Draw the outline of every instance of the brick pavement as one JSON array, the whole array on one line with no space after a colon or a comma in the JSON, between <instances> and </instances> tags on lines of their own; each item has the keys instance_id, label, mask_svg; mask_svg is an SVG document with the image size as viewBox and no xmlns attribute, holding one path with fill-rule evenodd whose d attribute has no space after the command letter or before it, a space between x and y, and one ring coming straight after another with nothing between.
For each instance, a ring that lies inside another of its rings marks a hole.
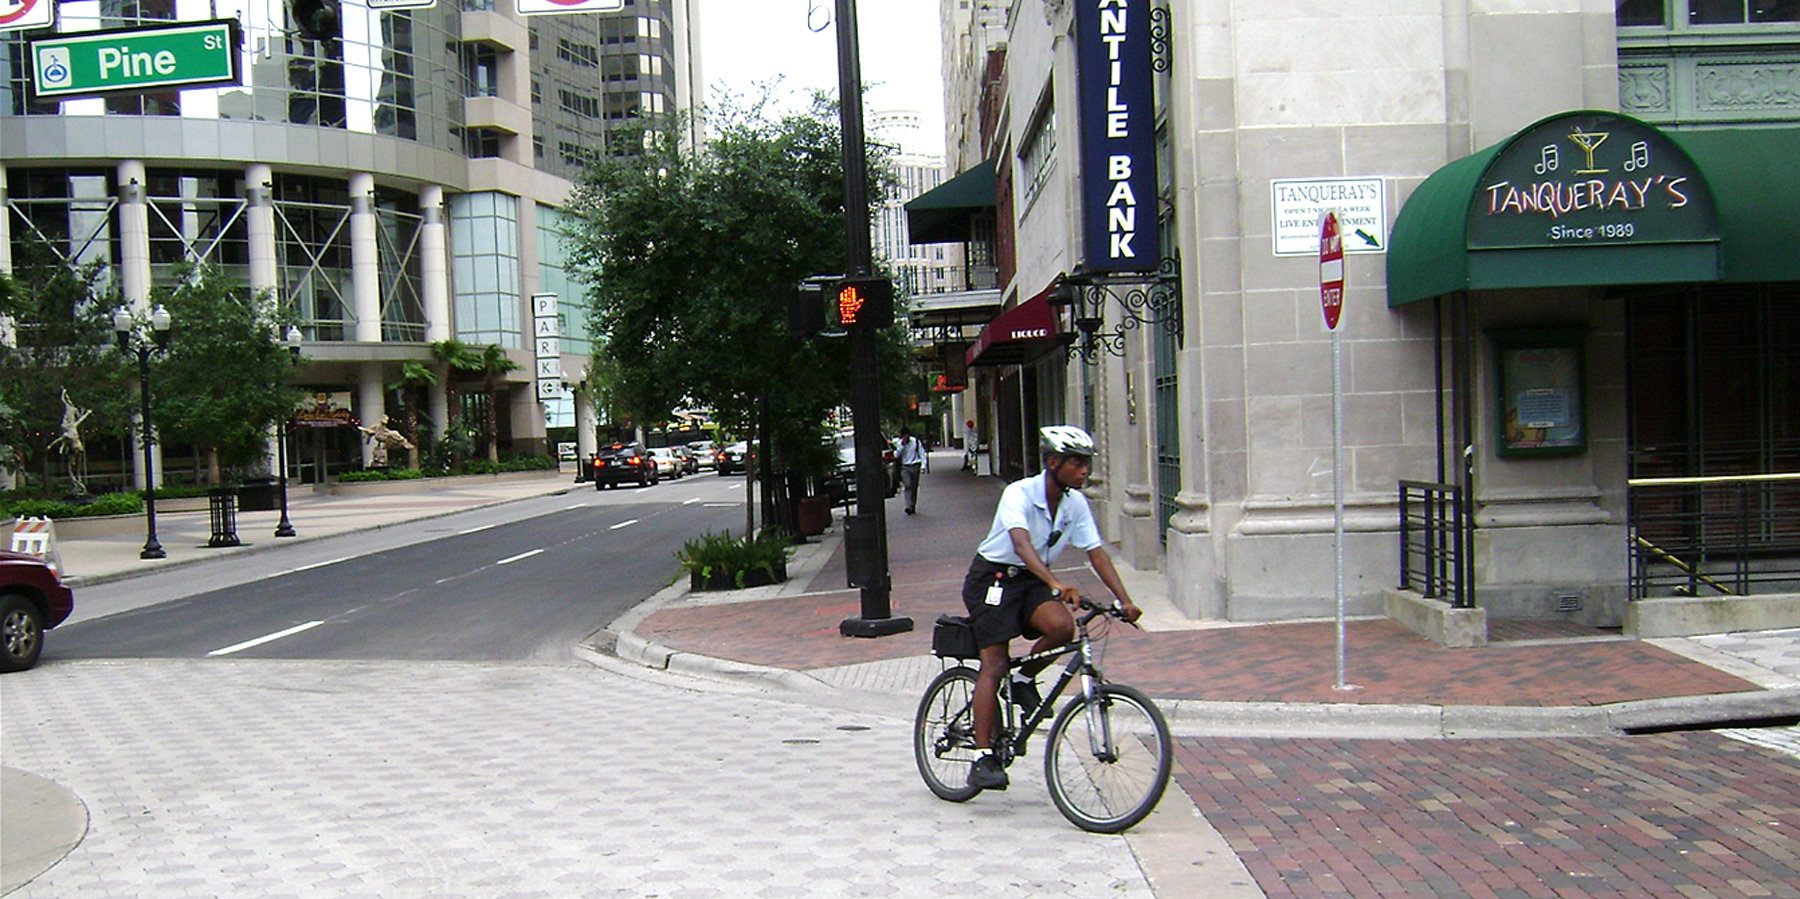
<instances>
[{"instance_id":1,"label":"brick pavement","mask_svg":"<svg viewBox=\"0 0 1800 899\"><path fill-rule=\"evenodd\" d=\"M1414 740L1179 738L1175 782L1230 845L1267 897L1502 899L1798 897L1800 881L1800 763L1777 752L1705 731L1642 736L1567 740Z\"/></svg>"}]
</instances>

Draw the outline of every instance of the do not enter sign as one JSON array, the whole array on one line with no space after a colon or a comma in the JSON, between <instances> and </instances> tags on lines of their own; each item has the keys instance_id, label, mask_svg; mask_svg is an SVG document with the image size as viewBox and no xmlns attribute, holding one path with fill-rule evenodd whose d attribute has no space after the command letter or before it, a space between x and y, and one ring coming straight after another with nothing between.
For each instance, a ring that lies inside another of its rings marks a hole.
<instances>
[{"instance_id":1,"label":"do not enter sign","mask_svg":"<svg viewBox=\"0 0 1800 899\"><path fill-rule=\"evenodd\" d=\"M1319 254L1321 303L1327 329L1335 331L1339 323L1345 288L1344 253L1337 216L1333 211L1326 211L1322 216L1320 228L1320 249Z\"/></svg>"}]
</instances>

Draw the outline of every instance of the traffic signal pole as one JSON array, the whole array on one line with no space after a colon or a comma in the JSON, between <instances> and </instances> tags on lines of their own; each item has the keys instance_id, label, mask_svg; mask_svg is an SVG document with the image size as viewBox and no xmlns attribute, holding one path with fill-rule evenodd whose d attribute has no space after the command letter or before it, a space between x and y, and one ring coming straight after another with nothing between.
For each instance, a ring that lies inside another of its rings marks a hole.
<instances>
[{"instance_id":1,"label":"traffic signal pole","mask_svg":"<svg viewBox=\"0 0 1800 899\"><path fill-rule=\"evenodd\" d=\"M856 513L846 524L847 567L861 594L860 616L840 623L840 633L845 636L878 637L912 630L912 619L892 616L885 519L886 477L879 417L878 337L871 327L848 328L850 359L850 399L854 440L857 492ZM860 66L855 0L837 0L836 11L842 157L845 181L845 219L847 238L846 277L854 278L873 274Z\"/></svg>"}]
</instances>

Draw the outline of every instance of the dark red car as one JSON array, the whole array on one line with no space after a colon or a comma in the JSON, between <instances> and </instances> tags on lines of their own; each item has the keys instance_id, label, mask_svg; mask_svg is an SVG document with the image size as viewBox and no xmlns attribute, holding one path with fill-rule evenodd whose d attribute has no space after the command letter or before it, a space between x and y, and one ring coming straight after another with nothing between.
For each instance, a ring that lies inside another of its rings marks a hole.
<instances>
[{"instance_id":1,"label":"dark red car","mask_svg":"<svg viewBox=\"0 0 1800 899\"><path fill-rule=\"evenodd\" d=\"M0 550L0 671L11 672L31 668L40 657L45 632L66 620L73 610L72 590L62 584L56 572L36 556Z\"/></svg>"}]
</instances>

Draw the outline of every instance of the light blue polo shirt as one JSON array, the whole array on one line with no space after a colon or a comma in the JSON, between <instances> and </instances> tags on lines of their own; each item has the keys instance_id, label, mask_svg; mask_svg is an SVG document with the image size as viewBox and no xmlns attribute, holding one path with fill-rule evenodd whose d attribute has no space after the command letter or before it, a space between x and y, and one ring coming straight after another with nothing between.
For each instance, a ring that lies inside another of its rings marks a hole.
<instances>
[{"instance_id":1,"label":"light blue polo shirt","mask_svg":"<svg viewBox=\"0 0 1800 899\"><path fill-rule=\"evenodd\" d=\"M1010 533L1011 529L1023 527L1029 532L1032 545L1046 565L1052 563L1065 547L1072 545L1086 552L1103 544L1086 497L1078 490L1065 490L1053 522L1049 512L1046 490L1047 471L1040 474L1010 483L1003 491L990 531L978 547L977 554L995 564L1023 566L1023 561L1014 549ZM1060 532L1054 545L1049 544L1052 532Z\"/></svg>"}]
</instances>

